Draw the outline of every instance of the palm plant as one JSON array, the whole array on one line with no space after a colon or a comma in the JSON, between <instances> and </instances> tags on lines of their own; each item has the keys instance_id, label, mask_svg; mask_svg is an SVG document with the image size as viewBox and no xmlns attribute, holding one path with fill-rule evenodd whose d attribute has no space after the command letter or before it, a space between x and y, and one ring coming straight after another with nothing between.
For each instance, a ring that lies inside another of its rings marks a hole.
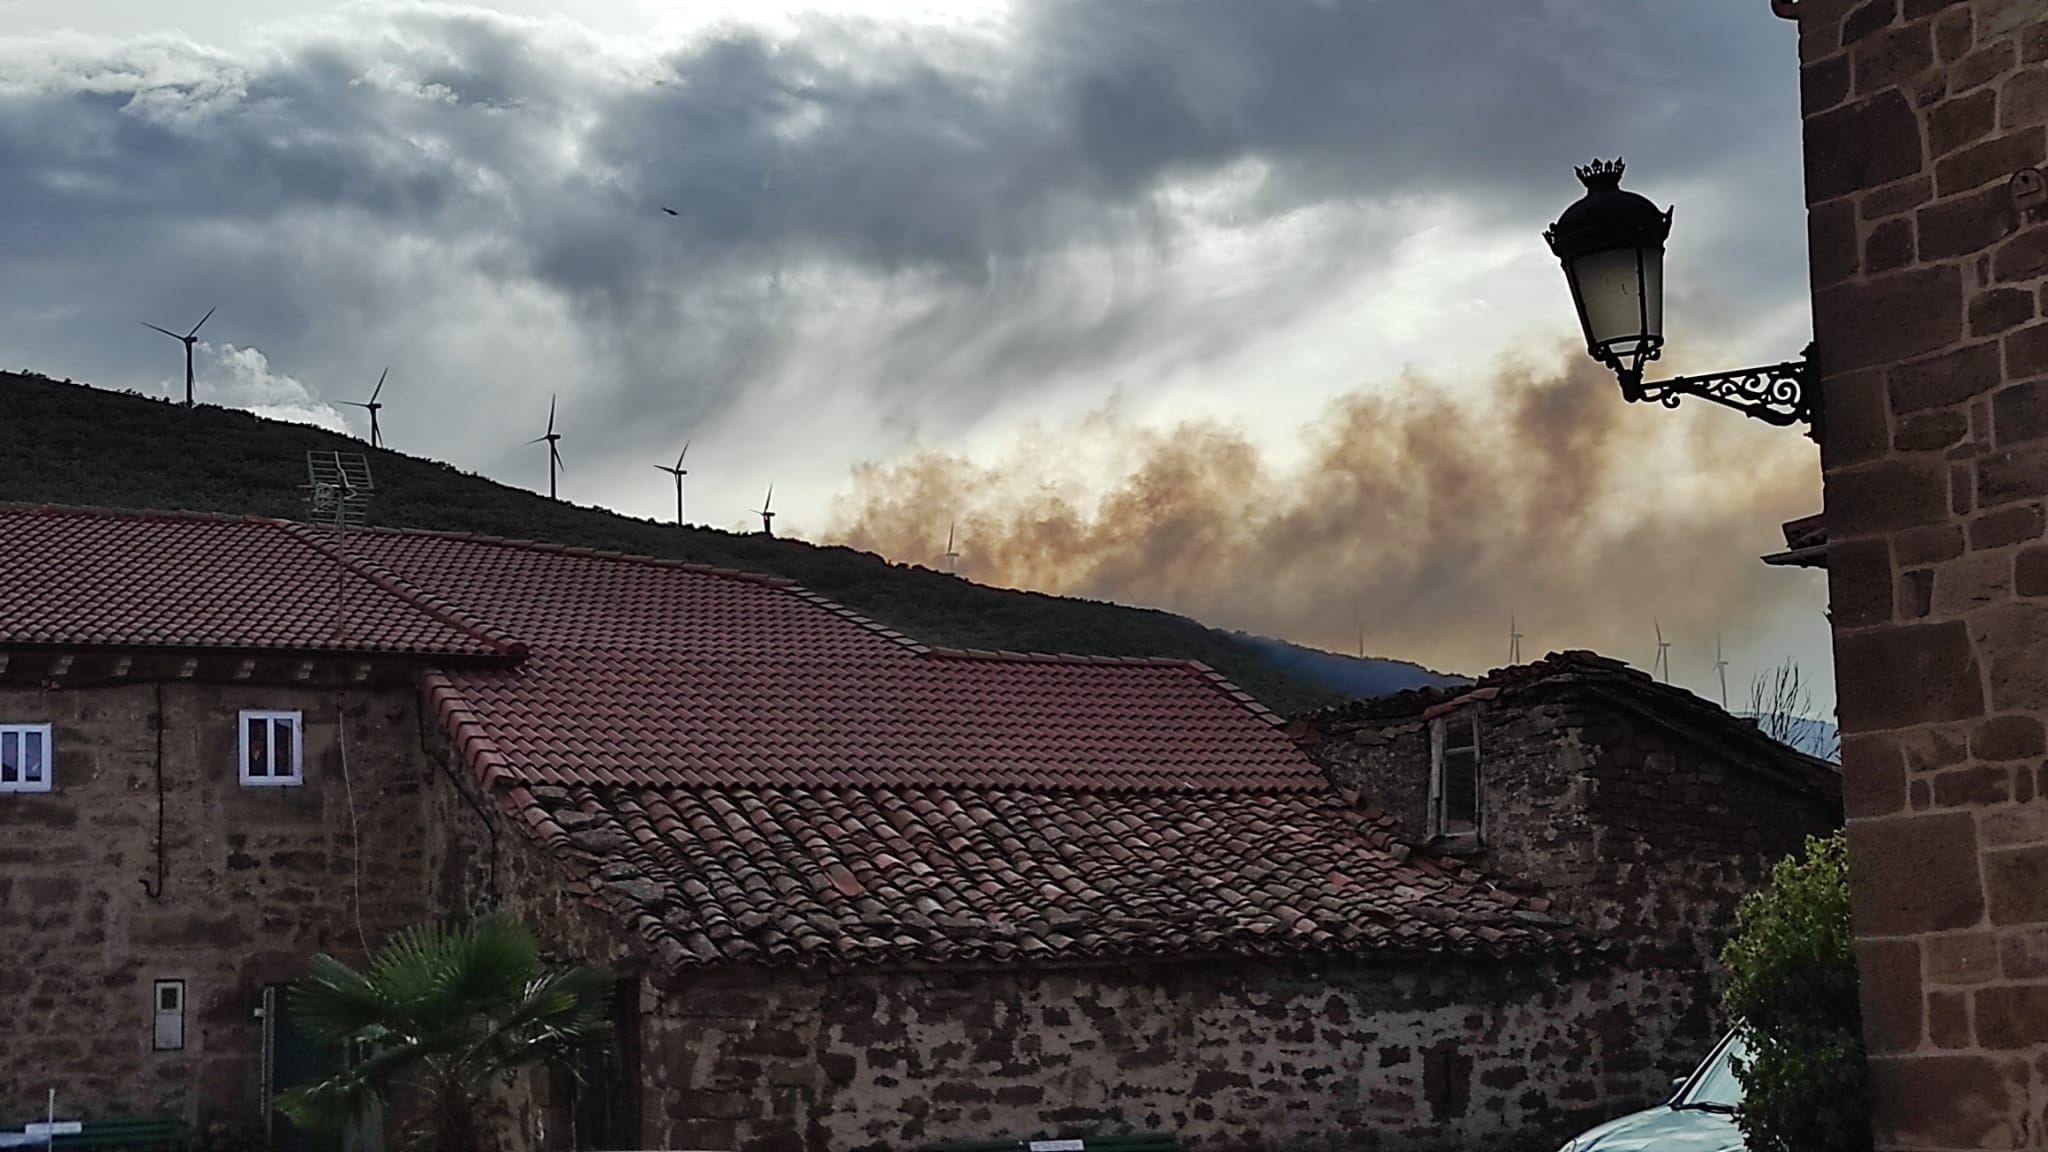
<instances>
[{"instance_id":1,"label":"palm plant","mask_svg":"<svg viewBox=\"0 0 2048 1152\"><path fill-rule=\"evenodd\" d=\"M395 1107L404 1120L408 1148L434 1152L477 1152L484 1144L483 1110L495 1086L510 1085L516 1072L539 1064L576 1070L575 1058L607 1037L612 975L600 967L546 968L532 934L516 922L492 914L461 928L418 927L401 933L361 973L329 955L320 954L287 994L289 1007L302 1032L345 1057L345 1071L280 1095L278 1106L293 1122L309 1128L334 1128Z\"/></svg>"}]
</instances>

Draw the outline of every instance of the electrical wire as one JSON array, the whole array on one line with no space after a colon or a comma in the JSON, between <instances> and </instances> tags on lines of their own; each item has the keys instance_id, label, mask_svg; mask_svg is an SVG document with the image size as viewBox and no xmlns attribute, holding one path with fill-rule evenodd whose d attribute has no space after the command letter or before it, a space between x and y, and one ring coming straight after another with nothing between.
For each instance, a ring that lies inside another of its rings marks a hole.
<instances>
[{"instance_id":1,"label":"electrical wire","mask_svg":"<svg viewBox=\"0 0 2048 1152\"><path fill-rule=\"evenodd\" d=\"M155 708L153 723L155 742L154 769L157 806L156 861L156 879L153 887L148 877L140 881L150 899L161 901L165 882L167 848L165 838L166 814L163 743L166 724L162 682L154 683Z\"/></svg>"},{"instance_id":2,"label":"electrical wire","mask_svg":"<svg viewBox=\"0 0 2048 1152\"><path fill-rule=\"evenodd\" d=\"M358 813L349 772L346 742L346 731L349 709L349 696L345 690L341 697L337 723L337 733L340 764L350 816L352 841L353 919L359 942L366 956L371 952L362 920L362 859ZM305 753L301 736L301 756Z\"/></svg>"}]
</instances>

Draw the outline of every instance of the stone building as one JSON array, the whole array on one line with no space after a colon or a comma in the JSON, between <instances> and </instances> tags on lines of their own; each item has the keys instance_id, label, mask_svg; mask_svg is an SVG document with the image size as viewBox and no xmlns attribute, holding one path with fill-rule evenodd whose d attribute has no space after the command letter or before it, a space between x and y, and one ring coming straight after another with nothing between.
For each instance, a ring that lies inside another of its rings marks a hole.
<instances>
[{"instance_id":1,"label":"stone building","mask_svg":"<svg viewBox=\"0 0 2048 1152\"><path fill-rule=\"evenodd\" d=\"M1821 541L1830 583L1851 863L1879 1149L2028 1147L2041 1141L2048 1098L2048 754L2048 543L2043 542L2048 486L2048 32L2048 7L2035 0L1801 0L1781 6L1798 21L1816 362L1822 374L1824 513L1806 542Z\"/></svg>"},{"instance_id":2,"label":"stone building","mask_svg":"<svg viewBox=\"0 0 2048 1152\"><path fill-rule=\"evenodd\" d=\"M0 506L0 861L0 1117L32 1117L53 1085L74 1116L140 1111L271 1123L276 1148L332 1146L267 1117L269 1094L318 1071L275 990L320 949L354 960L400 926L498 904L535 925L558 956L612 964L626 977L617 1044L593 1094L538 1087L516 1106L521 1143L546 1147L907 1148L946 1138L1171 1128L1196 1147L1548 1147L1586 1122L1655 1098L1694 1057L1682 985L1458 858L1414 852L1393 817L1347 801L1265 711L1215 675L1186 663L931 650L777 580L590 551L424 532L360 531L340 542L311 527L270 520Z\"/></svg>"},{"instance_id":3,"label":"stone building","mask_svg":"<svg viewBox=\"0 0 2048 1152\"><path fill-rule=\"evenodd\" d=\"M1829 833L1842 825L1841 780L1835 765L1794 751L1710 702L1615 661L1584 652L1569 652L1495 671L1474 685L1418 690L1336 705L1297 719L1292 730L1335 783L1396 819L1401 836L1433 857L1457 859L1549 898L1556 910L1608 940L1626 941L1634 969L1672 982L1665 1001L1679 1005L1675 1036L1690 1050L1704 1050L1718 1032L1716 961L1742 896L1762 886L1773 863L1799 850L1807 836Z\"/></svg>"}]
</instances>

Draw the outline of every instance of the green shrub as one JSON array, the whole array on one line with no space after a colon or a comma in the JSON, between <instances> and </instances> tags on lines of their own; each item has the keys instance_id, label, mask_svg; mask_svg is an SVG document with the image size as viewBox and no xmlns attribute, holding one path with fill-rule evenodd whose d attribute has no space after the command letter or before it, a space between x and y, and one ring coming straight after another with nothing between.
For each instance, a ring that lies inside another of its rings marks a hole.
<instances>
[{"instance_id":1,"label":"green shrub","mask_svg":"<svg viewBox=\"0 0 2048 1152\"><path fill-rule=\"evenodd\" d=\"M1722 1003L1727 1017L1748 1031L1749 1059L1736 1062L1736 1075L1745 1088L1739 1120L1750 1152L1867 1152L1872 1147L1845 842L1840 834L1808 839L1804 856L1784 859L1774 869L1769 886L1742 899L1735 931L1721 957L1732 978Z\"/></svg>"}]
</instances>

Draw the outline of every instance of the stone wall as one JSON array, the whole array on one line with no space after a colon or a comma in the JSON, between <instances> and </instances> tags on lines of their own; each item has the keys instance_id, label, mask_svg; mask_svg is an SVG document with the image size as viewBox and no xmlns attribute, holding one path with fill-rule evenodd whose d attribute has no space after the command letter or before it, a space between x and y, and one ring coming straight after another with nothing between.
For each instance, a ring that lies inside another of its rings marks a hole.
<instances>
[{"instance_id":1,"label":"stone wall","mask_svg":"<svg viewBox=\"0 0 2048 1152\"><path fill-rule=\"evenodd\" d=\"M1671 1082L1705 1054L1669 1035L1675 985L1656 973L1485 963L1299 964L1214 960L1041 971L874 972L808 975L731 972L704 975L667 998L647 1022L649 1147L796 1150L910 1149L935 1140L1167 1129L1198 1149L1549 1149L1594 1122L1664 1099Z\"/></svg>"},{"instance_id":2,"label":"stone wall","mask_svg":"<svg viewBox=\"0 0 2048 1152\"><path fill-rule=\"evenodd\" d=\"M1630 967L1661 972L1667 988L1655 1010L1664 1014L1658 1022L1681 1052L1702 1053L1721 1033L1719 952L1732 928L1741 897L1762 886L1773 863L1800 848L1806 836L1840 827L1839 798L1796 791L1730 762L1711 741L1686 738L1613 702L1566 684L1464 705L1478 720L1485 847L1463 858L1509 885L1539 890L1563 914L1620 947ZM1412 839L1422 842L1431 767L1429 725L1421 718L1325 722L1312 753L1334 782L1395 815Z\"/></svg>"},{"instance_id":3,"label":"stone wall","mask_svg":"<svg viewBox=\"0 0 2048 1152\"><path fill-rule=\"evenodd\" d=\"M1854 890L1880 1149L1947 1149L2031 1146L2042 1140L2048 1098L2048 767L2048 543L2042 542L2048 471L2048 205L2032 192L2048 154L2048 7L2035 0L1801 0L1799 27L1816 356L1824 375L1826 528Z\"/></svg>"},{"instance_id":4,"label":"stone wall","mask_svg":"<svg viewBox=\"0 0 2048 1152\"><path fill-rule=\"evenodd\" d=\"M660 1070L642 1068L639 1018L659 1004L657 989L648 981L646 961L621 926L592 901L588 887L575 879L510 817L496 795L484 792L438 726L430 724L421 741L438 780L424 795L426 821L436 830L426 846L425 865L432 905L448 914L496 909L533 928L550 963L602 964L616 972L617 1034L612 1061L596 1090L612 1094L619 1119L604 1132L586 1133L584 1147L665 1147L648 1141L639 1118L642 1080ZM553 1151L576 1146L572 1112L576 1092L594 1089L575 1085L571 1076L537 1072L524 1076L498 1099L493 1126L504 1147Z\"/></svg>"},{"instance_id":5,"label":"stone wall","mask_svg":"<svg viewBox=\"0 0 2048 1152\"><path fill-rule=\"evenodd\" d=\"M0 794L0 1044L0 1123L42 1116L47 1088L58 1088L60 1114L93 1117L137 1112L260 1122L261 993L265 984L290 980L318 950L360 960L362 936L375 947L389 932L426 916L421 791L427 784L411 692L359 690L345 697L330 690L180 683L163 686L163 886L157 896L156 687L149 685L51 691L0 689L0 720L53 724L54 788L50 794ZM237 711L242 708L304 710L304 787L247 789L239 784ZM151 992L159 978L186 981L185 1048L152 1051Z\"/></svg>"},{"instance_id":6,"label":"stone wall","mask_svg":"<svg viewBox=\"0 0 2048 1152\"><path fill-rule=\"evenodd\" d=\"M1507 883L1529 885L1551 899L1556 910L1661 962L1710 967L1731 926L1738 899L1761 885L1774 862L1799 849L1807 835L1829 833L1842 823L1839 802L1833 795L1799 791L1735 764L1709 739L1689 739L1613 703L1565 686L1464 705L1478 717L1485 848L1464 858ZM1311 754L1339 787L1358 791L1364 802L1394 814L1412 841L1423 842L1431 760L1428 724L1418 718L1329 723Z\"/></svg>"}]
</instances>

